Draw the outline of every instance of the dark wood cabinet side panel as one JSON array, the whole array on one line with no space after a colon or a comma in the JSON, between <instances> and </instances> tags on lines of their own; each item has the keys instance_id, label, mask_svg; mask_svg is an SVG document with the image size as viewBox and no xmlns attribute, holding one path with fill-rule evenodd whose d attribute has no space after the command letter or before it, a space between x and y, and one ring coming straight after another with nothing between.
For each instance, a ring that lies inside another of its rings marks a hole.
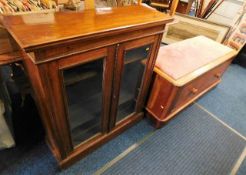
<instances>
[{"instance_id":1,"label":"dark wood cabinet side panel","mask_svg":"<svg viewBox=\"0 0 246 175\"><path fill-rule=\"evenodd\" d=\"M55 130L55 125L54 127L55 122L53 119L53 117L49 108L49 100L47 97L47 93L43 85L44 85L43 76L40 72L38 66L34 65L30 58L29 57L25 52L22 52L24 65L25 65L25 69L27 70L32 87L35 94L35 101L37 105L46 133L48 141L52 149L52 151L55 155L58 160L62 160L62 158L66 156L63 154L63 150L60 143L59 138L56 131Z\"/></svg>"},{"instance_id":2,"label":"dark wood cabinet side panel","mask_svg":"<svg viewBox=\"0 0 246 175\"><path fill-rule=\"evenodd\" d=\"M56 131L59 136L60 140L61 146L63 149L66 156L72 151L72 144L70 134L69 132L70 130L68 123L67 116L63 99L63 90L61 84L62 84L62 80L59 69L59 66L57 62L52 62L48 64L42 64L42 67L40 67L46 75L46 82L47 94L49 95L49 99L51 103L50 109L53 113L54 118L56 126Z\"/></svg>"}]
</instances>

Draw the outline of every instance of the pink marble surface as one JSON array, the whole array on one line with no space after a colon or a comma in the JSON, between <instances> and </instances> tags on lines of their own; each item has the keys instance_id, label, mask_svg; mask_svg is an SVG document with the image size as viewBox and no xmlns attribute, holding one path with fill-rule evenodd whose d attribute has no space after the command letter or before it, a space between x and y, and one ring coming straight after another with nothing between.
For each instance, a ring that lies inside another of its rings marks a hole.
<instances>
[{"instance_id":1,"label":"pink marble surface","mask_svg":"<svg viewBox=\"0 0 246 175\"><path fill-rule=\"evenodd\" d=\"M176 80L184 76L205 65L232 51L232 49L203 36L199 36L176 43L166 46L160 48L156 63L156 66L171 77Z\"/></svg>"}]
</instances>

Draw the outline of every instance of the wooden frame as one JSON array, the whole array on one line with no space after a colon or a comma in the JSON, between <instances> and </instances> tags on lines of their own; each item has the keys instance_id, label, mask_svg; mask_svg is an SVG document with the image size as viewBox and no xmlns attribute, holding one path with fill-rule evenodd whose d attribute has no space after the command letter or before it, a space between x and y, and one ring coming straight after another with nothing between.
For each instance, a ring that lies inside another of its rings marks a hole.
<instances>
[{"instance_id":1,"label":"wooden frame","mask_svg":"<svg viewBox=\"0 0 246 175\"><path fill-rule=\"evenodd\" d=\"M151 72L149 67L145 67L144 73L141 81L141 85L137 100L135 111L134 113L127 117L122 121L116 124L116 119L119 97L120 93L121 81L123 71L124 59L125 56L127 51L146 45L151 45L150 51L148 57L147 56L148 63L145 65L149 65L153 66L155 62L155 56L152 50L157 47L157 36L151 36L136 40L135 40L123 43L117 46L117 52L118 50L117 57L117 61L115 62L114 81L114 85L113 87L114 91L112 97L111 120L110 125L111 129L118 125L125 120L130 120L128 119L140 112L142 112L143 106L144 97L148 94L147 93L148 86L150 82L149 77L151 77L152 71ZM153 70L153 68L151 68L151 70Z\"/></svg>"},{"instance_id":2,"label":"wooden frame","mask_svg":"<svg viewBox=\"0 0 246 175\"><path fill-rule=\"evenodd\" d=\"M225 25L215 23L205 20L194 17L189 16L176 13L174 17L176 21L176 22L172 24L168 24L165 31L162 41L164 43L169 44L184 40L185 39L191 38L199 35L203 35L216 41L220 43L222 43L224 40L230 29L230 27Z\"/></svg>"}]
</instances>

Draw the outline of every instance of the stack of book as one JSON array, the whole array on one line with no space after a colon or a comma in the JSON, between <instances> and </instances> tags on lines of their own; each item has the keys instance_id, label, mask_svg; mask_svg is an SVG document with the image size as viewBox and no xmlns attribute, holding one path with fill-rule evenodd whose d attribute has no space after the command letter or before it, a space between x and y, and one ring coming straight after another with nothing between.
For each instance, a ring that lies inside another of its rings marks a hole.
<instances>
[{"instance_id":1,"label":"stack of book","mask_svg":"<svg viewBox=\"0 0 246 175\"><path fill-rule=\"evenodd\" d=\"M50 9L56 9L56 2L52 0L0 0L0 13L3 14L11 14L21 12L25 12L38 11Z\"/></svg>"}]
</instances>

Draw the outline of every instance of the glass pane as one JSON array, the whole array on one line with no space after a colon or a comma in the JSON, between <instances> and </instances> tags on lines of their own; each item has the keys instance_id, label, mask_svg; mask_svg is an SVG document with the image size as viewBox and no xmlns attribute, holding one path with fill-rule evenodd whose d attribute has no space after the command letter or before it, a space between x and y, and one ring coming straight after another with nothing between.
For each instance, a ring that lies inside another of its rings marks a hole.
<instances>
[{"instance_id":1,"label":"glass pane","mask_svg":"<svg viewBox=\"0 0 246 175\"><path fill-rule=\"evenodd\" d=\"M145 45L147 46L144 46L127 51L125 55L124 62L123 73L121 83L119 102L118 106L117 117L116 121L118 122L120 121L134 112L139 89L141 84L142 77L144 72L145 66L143 63L143 60L148 58L150 45Z\"/></svg>"},{"instance_id":2,"label":"glass pane","mask_svg":"<svg viewBox=\"0 0 246 175\"><path fill-rule=\"evenodd\" d=\"M103 59L99 59L99 60L83 64L63 71L64 82L65 86L65 90L67 95L68 113L68 117L70 125L71 135L72 141L74 146L75 146L88 139L95 135L101 131L101 122L102 100L102 88L103 66Z\"/></svg>"}]
</instances>

